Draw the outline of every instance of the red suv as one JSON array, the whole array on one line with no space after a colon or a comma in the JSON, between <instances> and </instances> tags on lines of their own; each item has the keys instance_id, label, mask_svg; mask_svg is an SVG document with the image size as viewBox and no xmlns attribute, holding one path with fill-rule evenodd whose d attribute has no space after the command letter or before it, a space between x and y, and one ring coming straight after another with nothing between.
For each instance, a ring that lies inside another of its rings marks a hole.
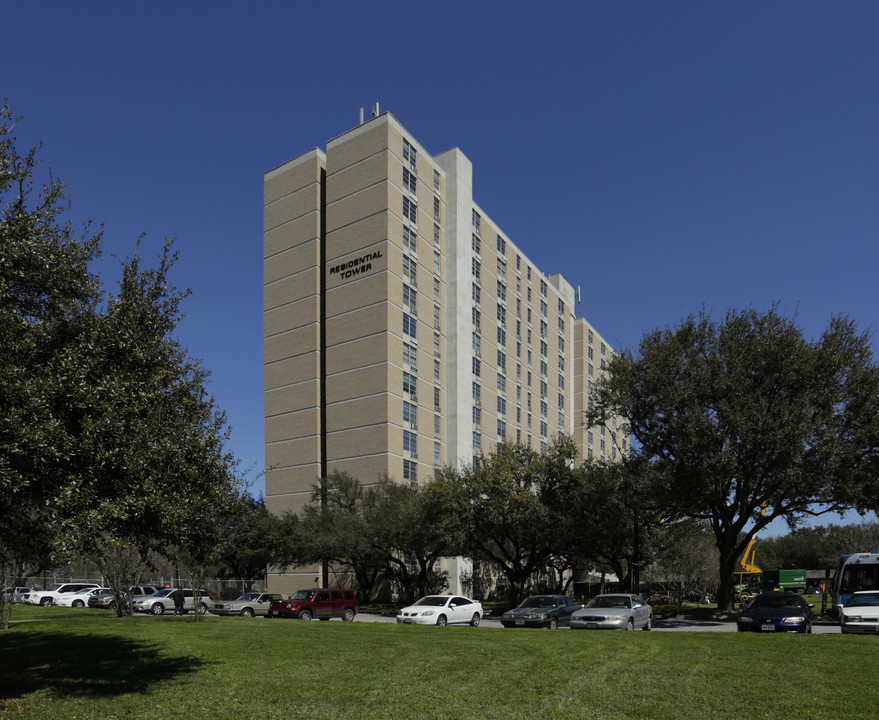
<instances>
[{"instance_id":1,"label":"red suv","mask_svg":"<svg viewBox=\"0 0 879 720\"><path fill-rule=\"evenodd\" d=\"M272 602L268 611L267 617L290 617L308 620L315 618L326 620L337 617L345 621L352 621L359 608L357 599L353 592L346 590L317 588L297 591L287 600L277 600Z\"/></svg>"}]
</instances>

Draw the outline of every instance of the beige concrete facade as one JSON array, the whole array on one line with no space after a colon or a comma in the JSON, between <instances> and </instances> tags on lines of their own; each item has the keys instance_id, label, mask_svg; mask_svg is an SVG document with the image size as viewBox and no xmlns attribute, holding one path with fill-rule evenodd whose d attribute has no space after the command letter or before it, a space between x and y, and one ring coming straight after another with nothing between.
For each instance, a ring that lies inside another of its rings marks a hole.
<instances>
[{"instance_id":1,"label":"beige concrete facade","mask_svg":"<svg viewBox=\"0 0 879 720\"><path fill-rule=\"evenodd\" d=\"M582 417L599 360L612 351L587 322L575 315L576 291L561 275L545 276L472 199L472 163L457 148L433 157L387 112L328 142L326 152L316 148L265 175L264 252L264 294L267 503L272 512L296 511L309 501L312 487L322 475L344 470L369 485L386 475L401 482L429 482L437 465L466 463L505 439L543 451L562 434L574 436L582 457L609 457L610 439L582 430ZM313 580L314 569L269 575L273 591L286 592Z\"/></svg>"}]
</instances>

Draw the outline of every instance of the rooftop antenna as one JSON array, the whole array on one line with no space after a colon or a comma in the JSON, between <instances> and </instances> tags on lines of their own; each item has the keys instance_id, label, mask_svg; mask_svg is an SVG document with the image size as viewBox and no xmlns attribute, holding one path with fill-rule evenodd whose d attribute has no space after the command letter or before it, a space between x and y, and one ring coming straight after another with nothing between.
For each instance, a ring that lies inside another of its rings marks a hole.
<instances>
[{"instance_id":1,"label":"rooftop antenna","mask_svg":"<svg viewBox=\"0 0 879 720\"><path fill-rule=\"evenodd\" d=\"M362 107L361 106L360 111L359 124L363 125L364 121L364 108Z\"/></svg>"},{"instance_id":2,"label":"rooftop antenna","mask_svg":"<svg viewBox=\"0 0 879 720\"><path fill-rule=\"evenodd\" d=\"M578 304L581 303L581 290L580 285L578 285L577 290L577 302Z\"/></svg>"},{"instance_id":3,"label":"rooftop antenna","mask_svg":"<svg viewBox=\"0 0 879 720\"><path fill-rule=\"evenodd\" d=\"M378 117L379 113L379 104L380 103L376 102L372 112L372 117L374 118Z\"/></svg>"}]
</instances>

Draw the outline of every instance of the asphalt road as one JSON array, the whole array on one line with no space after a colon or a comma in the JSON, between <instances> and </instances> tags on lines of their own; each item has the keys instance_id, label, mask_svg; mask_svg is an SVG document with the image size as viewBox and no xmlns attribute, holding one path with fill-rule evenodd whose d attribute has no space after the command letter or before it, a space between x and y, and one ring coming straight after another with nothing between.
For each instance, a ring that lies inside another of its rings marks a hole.
<instances>
[{"instance_id":1,"label":"asphalt road","mask_svg":"<svg viewBox=\"0 0 879 720\"><path fill-rule=\"evenodd\" d=\"M662 632L688 631L705 632L737 632L736 622L720 621L697 621L674 619L660 620L654 622L653 631ZM358 613L355 619L356 622L383 622L396 623L396 617L369 613ZM813 633L831 633L840 634L840 629L838 623L827 621L813 622ZM489 618L484 618L479 627L503 629L499 621Z\"/></svg>"}]
</instances>

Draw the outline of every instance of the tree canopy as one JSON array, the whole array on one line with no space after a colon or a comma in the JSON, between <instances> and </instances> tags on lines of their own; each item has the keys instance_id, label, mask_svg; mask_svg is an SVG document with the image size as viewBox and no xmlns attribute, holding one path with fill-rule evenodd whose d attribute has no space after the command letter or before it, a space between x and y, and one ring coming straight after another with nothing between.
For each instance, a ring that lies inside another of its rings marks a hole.
<instances>
[{"instance_id":1,"label":"tree canopy","mask_svg":"<svg viewBox=\"0 0 879 720\"><path fill-rule=\"evenodd\" d=\"M174 335L187 292L176 289L168 278L177 256L168 240L155 267L146 266L136 247L134 257L122 261L118 291L108 292L89 266L99 256L101 233L86 228L78 236L63 216L68 204L65 186L53 176L36 188L38 146L20 155L12 132L16 120L6 105L0 115L0 353L4 359L0 377L0 575L19 575L24 567L46 566L75 552L97 559L121 557L113 549L134 546L143 555L177 546L197 555L212 544L241 491L234 457L224 449L228 431L225 418L205 389L209 372L182 347Z\"/></svg>"},{"instance_id":2,"label":"tree canopy","mask_svg":"<svg viewBox=\"0 0 879 720\"><path fill-rule=\"evenodd\" d=\"M606 377L598 384L594 406L587 416L587 424L601 423L614 414L624 416L635 442L632 450L658 469L652 490L673 516L707 520L712 527L720 557L720 606L732 606L734 564L753 535L780 516L794 524L804 516L875 504L879 455L879 369L874 361L868 336L847 319L837 316L815 342L805 339L800 328L773 308L763 314L754 310L730 311L717 323L706 312L686 318L679 326L646 333L636 353L624 352L611 359Z\"/></svg>"}]
</instances>

